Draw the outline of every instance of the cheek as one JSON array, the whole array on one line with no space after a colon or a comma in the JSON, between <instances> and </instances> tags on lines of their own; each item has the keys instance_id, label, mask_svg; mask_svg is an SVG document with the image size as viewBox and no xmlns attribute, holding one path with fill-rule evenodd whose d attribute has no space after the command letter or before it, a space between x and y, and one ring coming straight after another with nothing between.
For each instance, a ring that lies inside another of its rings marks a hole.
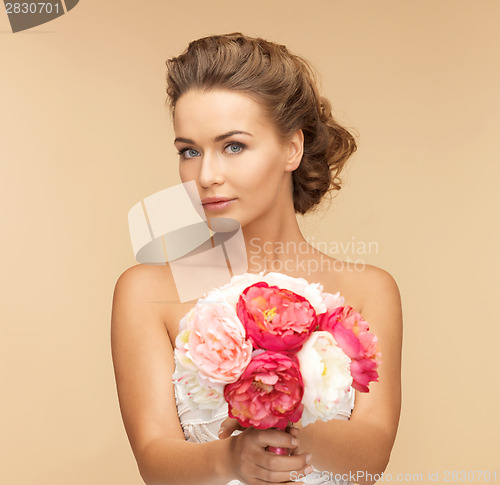
<instances>
[{"instance_id":1,"label":"cheek","mask_svg":"<svg viewBox=\"0 0 500 485\"><path fill-rule=\"evenodd\" d=\"M188 181L190 181L196 178L196 175L191 164L191 167L187 164L180 162L179 163L179 167L178 171L180 179L184 183Z\"/></svg>"},{"instance_id":2,"label":"cheek","mask_svg":"<svg viewBox=\"0 0 500 485\"><path fill-rule=\"evenodd\" d=\"M269 153L257 154L242 167L239 171L238 177L241 183L250 190L258 192L268 191L275 192L278 188L283 176L283 170L282 163L280 159L280 153Z\"/></svg>"}]
</instances>

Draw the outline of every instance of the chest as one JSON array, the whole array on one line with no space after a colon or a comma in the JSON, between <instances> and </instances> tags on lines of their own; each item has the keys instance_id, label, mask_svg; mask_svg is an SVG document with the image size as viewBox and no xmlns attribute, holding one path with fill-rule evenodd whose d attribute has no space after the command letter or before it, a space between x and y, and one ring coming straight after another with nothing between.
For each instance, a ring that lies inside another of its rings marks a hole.
<instances>
[{"instance_id":1,"label":"chest","mask_svg":"<svg viewBox=\"0 0 500 485\"><path fill-rule=\"evenodd\" d=\"M313 274L306 279L311 282L320 282L323 286L323 292L334 293L339 292L345 298L344 302L362 313L362 302L363 296L360 290L361 286L358 281L361 275L351 274L347 274L347 272L340 272L320 275ZM182 318L189 310L195 306L196 300L183 303L170 304L165 307L162 315L172 346L175 347L175 340L179 332L179 323Z\"/></svg>"}]
</instances>

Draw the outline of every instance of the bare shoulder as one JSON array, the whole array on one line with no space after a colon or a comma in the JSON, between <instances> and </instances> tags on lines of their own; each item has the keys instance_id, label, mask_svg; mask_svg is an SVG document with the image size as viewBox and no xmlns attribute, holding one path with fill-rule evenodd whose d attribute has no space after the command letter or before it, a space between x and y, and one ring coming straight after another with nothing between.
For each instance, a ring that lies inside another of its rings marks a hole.
<instances>
[{"instance_id":1,"label":"bare shoulder","mask_svg":"<svg viewBox=\"0 0 500 485\"><path fill-rule=\"evenodd\" d=\"M165 317L166 312L164 307L168 306L168 302L177 298L175 288L171 281L171 274L168 267L157 265L138 264L127 269L120 275L115 285L112 304L111 327L113 345L117 339L113 337L129 332L148 332L155 328L165 333L166 328Z\"/></svg>"},{"instance_id":2,"label":"bare shoulder","mask_svg":"<svg viewBox=\"0 0 500 485\"><path fill-rule=\"evenodd\" d=\"M336 260L336 266L337 270L333 276L331 286L339 289L342 295L346 297L346 303L358 310L361 313L369 312L375 307L400 306L401 302L399 288L393 276L387 271L381 268L367 264L360 265L357 263L353 263Z\"/></svg>"},{"instance_id":3,"label":"bare shoulder","mask_svg":"<svg viewBox=\"0 0 500 485\"><path fill-rule=\"evenodd\" d=\"M387 271L381 268L371 265L365 264L363 270L358 272L357 285L362 296L361 311L368 311L375 307L383 307L387 309L388 306L401 306L401 300L399 288L393 276Z\"/></svg>"},{"instance_id":4,"label":"bare shoulder","mask_svg":"<svg viewBox=\"0 0 500 485\"><path fill-rule=\"evenodd\" d=\"M118 293L125 293L129 296L141 297L148 302L164 300L167 298L171 300L178 299L177 294L169 265L159 265L137 264L124 271L119 277L115 286L115 295Z\"/></svg>"},{"instance_id":5,"label":"bare shoulder","mask_svg":"<svg viewBox=\"0 0 500 485\"><path fill-rule=\"evenodd\" d=\"M168 316L179 304L179 299L171 269L169 264L158 265L138 264L124 271L119 277L115 286L113 299L114 307L116 302L120 302L125 311L131 305L141 304L148 307L148 312L155 312L167 324Z\"/></svg>"},{"instance_id":6,"label":"bare shoulder","mask_svg":"<svg viewBox=\"0 0 500 485\"><path fill-rule=\"evenodd\" d=\"M387 338L391 341L393 345L400 348L402 344L402 329L403 321L401 296L398 285L393 276L387 270L365 263L362 268L355 271L345 271L343 276L346 288L349 288L353 295L353 299L357 304L356 308L370 324L370 328L377 334L387 334ZM350 300L346 299L348 304Z\"/></svg>"},{"instance_id":7,"label":"bare shoulder","mask_svg":"<svg viewBox=\"0 0 500 485\"><path fill-rule=\"evenodd\" d=\"M335 283L330 283L332 287L338 289L345 298L347 304L360 312L365 320L370 323L370 328L379 338L381 345L390 349L391 360L396 363L401 359L403 320L401 295L395 278L386 270L369 264L357 265L350 263L343 263L341 269L332 277Z\"/></svg>"},{"instance_id":8,"label":"bare shoulder","mask_svg":"<svg viewBox=\"0 0 500 485\"><path fill-rule=\"evenodd\" d=\"M179 320L194 305L193 301L181 302L170 265L166 263L161 265L152 265L140 264L130 267L121 274L116 284L113 299L113 314L124 313L130 314L134 309L150 316L162 322L173 346L178 332ZM148 320L144 320L138 324L143 325Z\"/></svg>"}]
</instances>

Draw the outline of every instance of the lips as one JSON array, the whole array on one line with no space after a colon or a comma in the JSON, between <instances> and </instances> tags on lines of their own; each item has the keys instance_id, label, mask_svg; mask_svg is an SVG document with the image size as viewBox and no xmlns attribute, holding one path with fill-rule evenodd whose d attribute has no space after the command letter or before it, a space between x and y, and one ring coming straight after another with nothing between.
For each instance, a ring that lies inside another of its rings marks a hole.
<instances>
[{"instance_id":1,"label":"lips","mask_svg":"<svg viewBox=\"0 0 500 485\"><path fill-rule=\"evenodd\" d=\"M203 205L208 204L223 202L226 202L232 200L234 200L229 197L219 196L214 196L210 197L207 197L202 199L201 201Z\"/></svg>"},{"instance_id":2,"label":"lips","mask_svg":"<svg viewBox=\"0 0 500 485\"><path fill-rule=\"evenodd\" d=\"M202 199L202 203L205 210L222 210L226 208L233 203L237 199L232 199L224 197L209 197Z\"/></svg>"}]
</instances>

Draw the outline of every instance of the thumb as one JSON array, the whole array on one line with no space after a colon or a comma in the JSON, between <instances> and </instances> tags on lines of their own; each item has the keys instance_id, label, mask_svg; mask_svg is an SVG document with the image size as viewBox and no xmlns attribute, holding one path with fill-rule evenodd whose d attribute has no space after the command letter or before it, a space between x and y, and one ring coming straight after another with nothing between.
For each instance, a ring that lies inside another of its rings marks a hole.
<instances>
[{"instance_id":1,"label":"thumb","mask_svg":"<svg viewBox=\"0 0 500 485\"><path fill-rule=\"evenodd\" d=\"M221 425L218 435L219 439L222 439L227 438L236 430L243 430L244 428L245 427L241 426L237 420L233 418L227 417L229 418L225 419Z\"/></svg>"}]
</instances>

